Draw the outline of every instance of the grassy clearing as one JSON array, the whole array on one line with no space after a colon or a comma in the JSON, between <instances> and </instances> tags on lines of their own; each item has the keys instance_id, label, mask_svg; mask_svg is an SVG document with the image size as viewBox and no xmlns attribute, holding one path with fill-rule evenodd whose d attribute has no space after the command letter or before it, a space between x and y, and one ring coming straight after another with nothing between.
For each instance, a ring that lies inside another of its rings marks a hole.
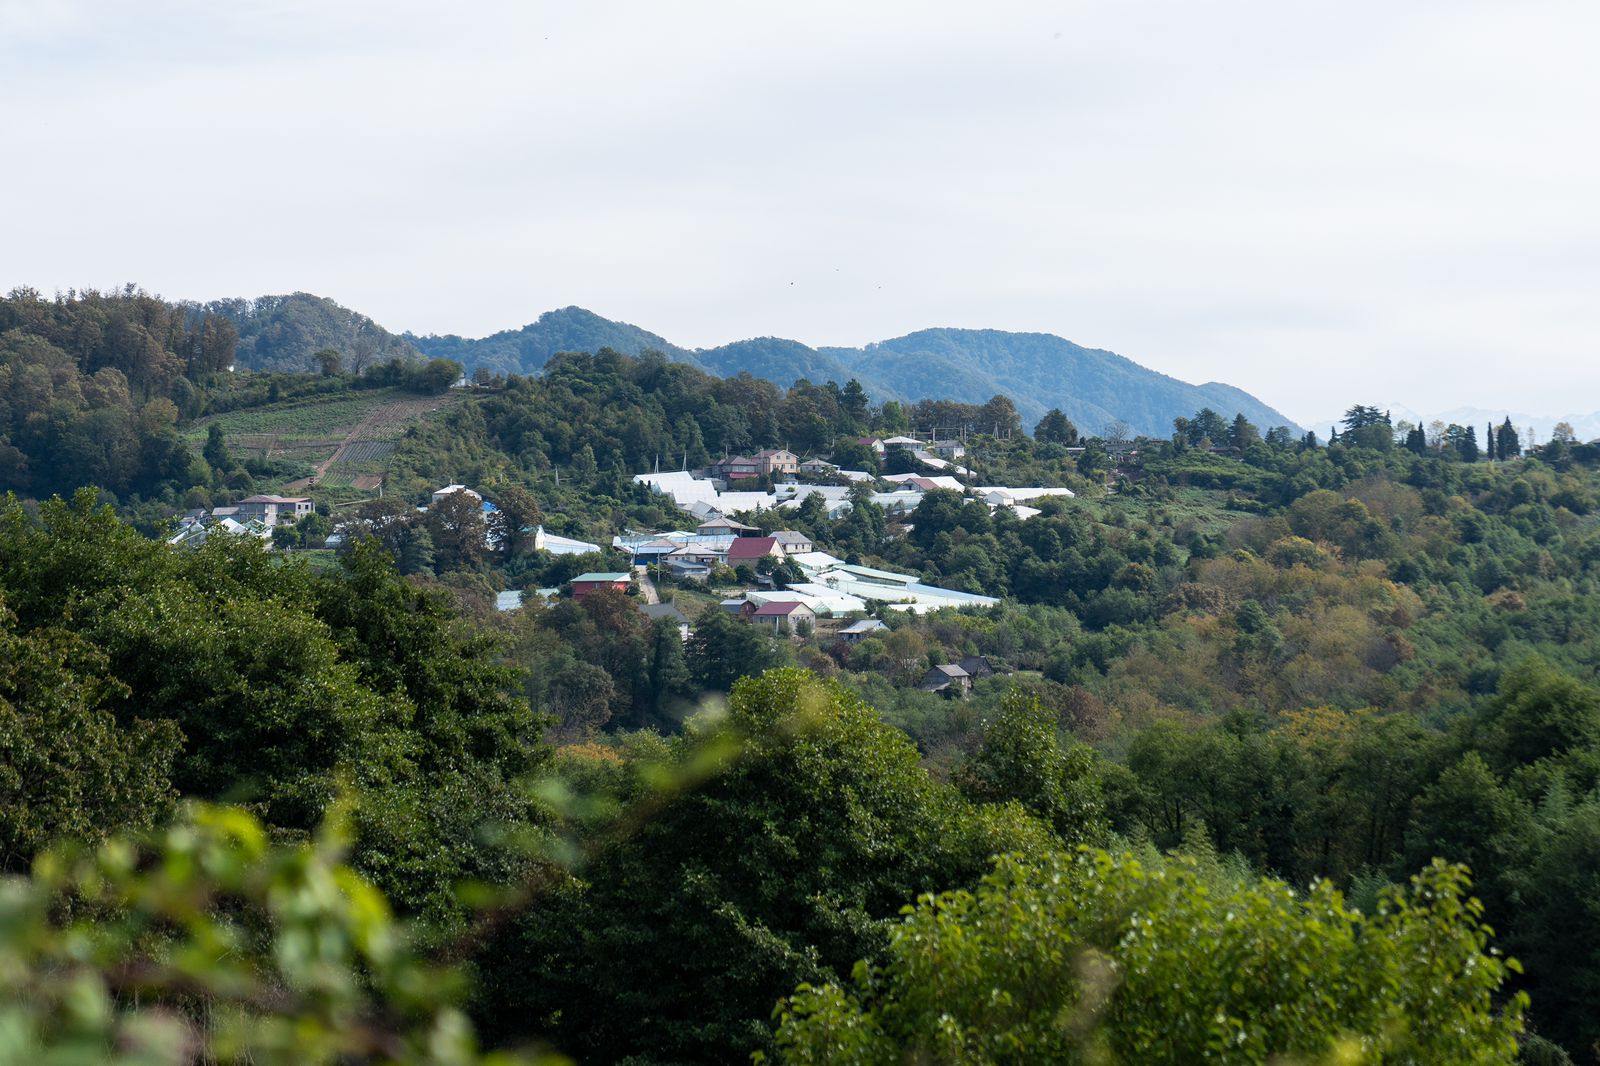
<instances>
[{"instance_id":1,"label":"grassy clearing","mask_svg":"<svg viewBox=\"0 0 1600 1066\"><path fill-rule=\"evenodd\" d=\"M1122 521L1145 521L1181 527L1191 524L1203 533L1210 534L1220 532L1250 512L1227 508L1228 492L1196 488L1183 488L1175 491L1174 498L1160 501L1119 495L1079 498L1073 506L1098 522L1118 524Z\"/></svg>"}]
</instances>

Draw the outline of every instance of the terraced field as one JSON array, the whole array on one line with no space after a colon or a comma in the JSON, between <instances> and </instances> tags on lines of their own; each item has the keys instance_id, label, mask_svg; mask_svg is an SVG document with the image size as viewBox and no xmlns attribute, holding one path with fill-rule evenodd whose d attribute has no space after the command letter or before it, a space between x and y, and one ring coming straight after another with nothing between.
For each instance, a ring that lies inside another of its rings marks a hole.
<instances>
[{"instance_id":1,"label":"terraced field","mask_svg":"<svg viewBox=\"0 0 1600 1066\"><path fill-rule=\"evenodd\" d=\"M395 442L365 439L359 440L353 439L344 444L327 463L317 483L325 487L351 487L359 489L377 488L373 478L381 478L396 447Z\"/></svg>"},{"instance_id":2,"label":"terraced field","mask_svg":"<svg viewBox=\"0 0 1600 1066\"><path fill-rule=\"evenodd\" d=\"M203 442L213 422L221 427L231 448L241 438L273 437L282 440L342 440L375 408L394 403L401 398L418 399L414 395L395 389L383 389L327 399L314 399L226 413L198 420L186 430L185 436Z\"/></svg>"},{"instance_id":3,"label":"terraced field","mask_svg":"<svg viewBox=\"0 0 1600 1066\"><path fill-rule=\"evenodd\" d=\"M313 486L375 491L386 472L398 438L415 422L462 400L460 393L426 396L395 389L384 389L324 400L312 400L224 414L198 420L184 432L197 449L214 423L221 427L230 450L240 456L297 460L314 466L313 476L288 483L284 489L300 491Z\"/></svg>"}]
</instances>

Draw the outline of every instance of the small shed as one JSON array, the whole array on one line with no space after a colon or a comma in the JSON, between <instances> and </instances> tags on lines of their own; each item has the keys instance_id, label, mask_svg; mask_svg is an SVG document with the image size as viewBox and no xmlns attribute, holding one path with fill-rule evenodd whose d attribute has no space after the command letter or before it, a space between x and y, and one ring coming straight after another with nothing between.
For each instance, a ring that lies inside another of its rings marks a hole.
<instances>
[{"instance_id":1,"label":"small shed","mask_svg":"<svg viewBox=\"0 0 1600 1066\"><path fill-rule=\"evenodd\" d=\"M995 672L987 658L981 655L970 655L964 657L959 661L959 665L971 678L976 679L993 676Z\"/></svg>"},{"instance_id":2,"label":"small shed","mask_svg":"<svg viewBox=\"0 0 1600 1066\"><path fill-rule=\"evenodd\" d=\"M861 619L850 624L839 631L839 637L847 643L853 644L877 633L887 632L889 627L879 619Z\"/></svg>"},{"instance_id":3,"label":"small shed","mask_svg":"<svg viewBox=\"0 0 1600 1066\"><path fill-rule=\"evenodd\" d=\"M939 693L948 697L966 698L971 689L971 677L961 666L954 664L944 664L933 667L923 678L921 688L927 691Z\"/></svg>"},{"instance_id":4,"label":"small shed","mask_svg":"<svg viewBox=\"0 0 1600 1066\"><path fill-rule=\"evenodd\" d=\"M653 622L665 619L674 624L678 632L680 640L687 641L690 631L689 618L673 603L659 603L657 604L640 604L638 608L642 614Z\"/></svg>"}]
</instances>

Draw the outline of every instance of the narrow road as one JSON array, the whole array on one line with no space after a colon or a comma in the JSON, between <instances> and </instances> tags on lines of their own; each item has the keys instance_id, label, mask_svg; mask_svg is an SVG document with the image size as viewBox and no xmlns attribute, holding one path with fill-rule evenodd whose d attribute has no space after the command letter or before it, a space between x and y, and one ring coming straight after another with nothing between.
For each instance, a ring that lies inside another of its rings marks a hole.
<instances>
[{"instance_id":1,"label":"narrow road","mask_svg":"<svg viewBox=\"0 0 1600 1066\"><path fill-rule=\"evenodd\" d=\"M646 604L652 606L661 602L656 588L648 576L648 566L640 564L634 567L635 575Z\"/></svg>"}]
</instances>

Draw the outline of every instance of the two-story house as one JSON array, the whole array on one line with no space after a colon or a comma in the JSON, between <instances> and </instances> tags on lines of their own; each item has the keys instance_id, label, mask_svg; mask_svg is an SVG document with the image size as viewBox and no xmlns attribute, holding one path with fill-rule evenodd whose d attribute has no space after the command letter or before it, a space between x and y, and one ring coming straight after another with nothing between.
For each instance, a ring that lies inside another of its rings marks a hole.
<instances>
[{"instance_id":1,"label":"two-story house","mask_svg":"<svg viewBox=\"0 0 1600 1066\"><path fill-rule=\"evenodd\" d=\"M286 497L274 495L254 495L239 502L234 518L241 523L254 519L269 527L294 524L301 518L313 512L313 503L309 497Z\"/></svg>"}]
</instances>

